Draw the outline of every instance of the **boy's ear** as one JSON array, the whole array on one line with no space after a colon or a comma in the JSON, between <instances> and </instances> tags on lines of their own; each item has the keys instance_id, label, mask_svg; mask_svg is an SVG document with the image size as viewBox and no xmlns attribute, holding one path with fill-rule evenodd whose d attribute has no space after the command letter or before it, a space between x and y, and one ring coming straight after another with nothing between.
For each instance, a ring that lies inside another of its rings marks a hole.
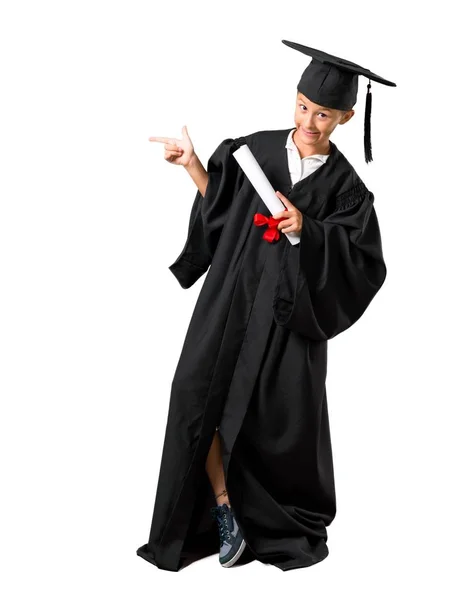
<instances>
[{"instance_id":1,"label":"boy's ear","mask_svg":"<svg viewBox=\"0 0 471 600\"><path fill-rule=\"evenodd\" d=\"M355 112L352 108L351 110L345 112L340 121L339 124L344 124L346 123L354 116Z\"/></svg>"}]
</instances>

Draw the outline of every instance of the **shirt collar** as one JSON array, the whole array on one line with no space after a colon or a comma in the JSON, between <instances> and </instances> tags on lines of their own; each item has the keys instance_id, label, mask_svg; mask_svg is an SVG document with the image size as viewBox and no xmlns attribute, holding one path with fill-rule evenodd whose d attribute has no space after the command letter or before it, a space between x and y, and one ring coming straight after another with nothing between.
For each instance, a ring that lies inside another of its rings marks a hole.
<instances>
[{"instance_id":1,"label":"shirt collar","mask_svg":"<svg viewBox=\"0 0 471 600\"><path fill-rule=\"evenodd\" d=\"M299 151L293 139L293 135L296 130L296 127L289 132L287 140L285 147L289 149L290 150L296 150L299 156ZM316 158L320 160L325 163L330 155L318 154L314 154L303 158L302 160L309 158Z\"/></svg>"}]
</instances>

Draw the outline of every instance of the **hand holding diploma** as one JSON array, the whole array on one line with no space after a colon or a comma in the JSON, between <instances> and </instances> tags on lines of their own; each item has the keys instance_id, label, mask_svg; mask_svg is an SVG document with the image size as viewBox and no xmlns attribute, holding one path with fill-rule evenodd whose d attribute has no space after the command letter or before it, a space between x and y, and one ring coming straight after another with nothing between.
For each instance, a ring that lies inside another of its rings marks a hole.
<instances>
[{"instance_id":1,"label":"hand holding diploma","mask_svg":"<svg viewBox=\"0 0 471 600\"><path fill-rule=\"evenodd\" d=\"M298 244L300 240L300 233L302 225L302 215L290 201L280 192L275 192L271 184L248 146L245 143L240 145L238 149L233 152L233 155L260 197L274 218L287 217L277 225L277 231L281 230L287 237L291 244ZM286 205L288 210L283 210Z\"/></svg>"},{"instance_id":2,"label":"hand holding diploma","mask_svg":"<svg viewBox=\"0 0 471 600\"><path fill-rule=\"evenodd\" d=\"M283 233L293 232L296 233L300 233L302 229L303 217L302 213L280 192L276 190L276 194L288 209L272 215L276 219L283 217L286 218L278 224L278 229Z\"/></svg>"}]
</instances>

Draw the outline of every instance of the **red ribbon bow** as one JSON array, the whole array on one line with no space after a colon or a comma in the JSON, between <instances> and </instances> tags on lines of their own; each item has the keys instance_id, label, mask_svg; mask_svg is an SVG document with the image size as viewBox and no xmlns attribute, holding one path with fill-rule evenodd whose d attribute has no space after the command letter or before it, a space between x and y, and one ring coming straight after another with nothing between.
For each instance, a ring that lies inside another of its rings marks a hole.
<instances>
[{"instance_id":1,"label":"red ribbon bow","mask_svg":"<svg viewBox=\"0 0 471 600\"><path fill-rule=\"evenodd\" d=\"M273 218L272 216L268 217L260 213L256 213L254 216L254 224L257 226L261 226L267 224L268 226L263 235L263 239L271 243L278 240L280 236L280 232L277 228L277 226L280 221L285 219L285 217L281 217L277 219ZM285 210L289 210L286 207Z\"/></svg>"}]
</instances>

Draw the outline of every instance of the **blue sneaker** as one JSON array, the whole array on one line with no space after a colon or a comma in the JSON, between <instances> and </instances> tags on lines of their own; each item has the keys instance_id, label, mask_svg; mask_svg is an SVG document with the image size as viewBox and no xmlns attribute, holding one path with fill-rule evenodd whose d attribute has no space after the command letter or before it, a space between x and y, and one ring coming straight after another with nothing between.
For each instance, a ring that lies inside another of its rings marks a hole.
<instances>
[{"instance_id":1,"label":"blue sneaker","mask_svg":"<svg viewBox=\"0 0 471 600\"><path fill-rule=\"evenodd\" d=\"M211 508L211 517L217 521L219 531L220 545L219 562L224 567L230 567L240 558L246 546L246 542L243 538L236 520L230 507L226 504Z\"/></svg>"}]
</instances>

